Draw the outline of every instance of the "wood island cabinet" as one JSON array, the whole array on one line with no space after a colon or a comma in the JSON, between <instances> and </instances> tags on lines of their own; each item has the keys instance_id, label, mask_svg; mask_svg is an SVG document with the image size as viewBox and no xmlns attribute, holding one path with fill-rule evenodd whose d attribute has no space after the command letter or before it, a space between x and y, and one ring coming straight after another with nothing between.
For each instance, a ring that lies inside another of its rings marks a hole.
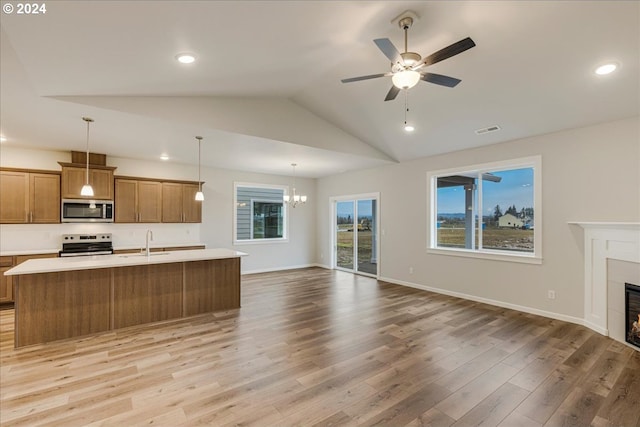
<instances>
[{"instance_id":1,"label":"wood island cabinet","mask_svg":"<svg viewBox=\"0 0 640 427\"><path fill-rule=\"evenodd\" d=\"M89 184L93 187L94 195L90 197L81 195L80 192L83 186L86 182L86 167L74 164L65 164L59 162L62 166L61 194L62 198L83 199L108 200L113 200L114 196L114 173L115 167L89 165Z\"/></svg>"},{"instance_id":2,"label":"wood island cabinet","mask_svg":"<svg viewBox=\"0 0 640 427\"><path fill-rule=\"evenodd\" d=\"M201 222L202 214L202 202L195 200L195 195L198 190L198 184L186 183L162 182L162 222L175 223L197 223Z\"/></svg>"},{"instance_id":3,"label":"wood island cabinet","mask_svg":"<svg viewBox=\"0 0 640 427\"><path fill-rule=\"evenodd\" d=\"M21 170L10 170L6 169L0 171L0 223L11 224L40 223L60 223L60 174L53 172L49 173Z\"/></svg>"},{"instance_id":4,"label":"wood island cabinet","mask_svg":"<svg viewBox=\"0 0 640 427\"><path fill-rule=\"evenodd\" d=\"M158 181L129 179L127 178L115 178L115 198L114 202L115 214L115 222L128 223L156 223L162 221L162 183Z\"/></svg>"},{"instance_id":5,"label":"wood island cabinet","mask_svg":"<svg viewBox=\"0 0 640 427\"><path fill-rule=\"evenodd\" d=\"M190 260L195 254L175 255L171 262L151 262L142 257L129 259L138 261L129 265L110 266L111 258L105 258L106 262L96 261L96 268L73 270L49 268L49 271L18 273L12 277L15 303L14 342L15 347L37 344L173 319L239 308L241 300L240 256L236 251L220 250L204 250L205 259ZM69 261L62 260L43 264L64 264Z\"/></svg>"}]
</instances>

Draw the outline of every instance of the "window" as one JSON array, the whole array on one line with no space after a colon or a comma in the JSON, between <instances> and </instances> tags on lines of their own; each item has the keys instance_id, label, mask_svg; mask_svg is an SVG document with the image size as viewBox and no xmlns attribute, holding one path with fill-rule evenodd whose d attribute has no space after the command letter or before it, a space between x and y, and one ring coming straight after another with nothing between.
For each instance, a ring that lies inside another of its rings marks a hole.
<instances>
[{"instance_id":1,"label":"window","mask_svg":"<svg viewBox=\"0 0 640 427\"><path fill-rule=\"evenodd\" d=\"M281 241L287 240L286 206L283 201L283 196L289 189L284 186L254 184L234 183L234 243L251 243Z\"/></svg>"},{"instance_id":2,"label":"window","mask_svg":"<svg viewBox=\"0 0 640 427\"><path fill-rule=\"evenodd\" d=\"M541 161L540 156L432 172L428 173L430 209L430 226L429 251L456 255L540 263L541 259Z\"/></svg>"}]
</instances>

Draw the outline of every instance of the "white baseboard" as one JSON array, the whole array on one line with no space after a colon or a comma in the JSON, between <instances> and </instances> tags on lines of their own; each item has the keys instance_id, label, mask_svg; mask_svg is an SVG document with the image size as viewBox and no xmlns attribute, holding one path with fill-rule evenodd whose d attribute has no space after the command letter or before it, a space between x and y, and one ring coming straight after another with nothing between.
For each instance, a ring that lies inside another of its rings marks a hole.
<instances>
[{"instance_id":1,"label":"white baseboard","mask_svg":"<svg viewBox=\"0 0 640 427\"><path fill-rule=\"evenodd\" d=\"M608 331L604 331L599 328L594 328L593 325L589 324L583 319L558 313L552 312L505 302L447 290L394 279L386 277L380 277L378 280L409 287L454 297L483 303L504 308L512 309L518 311L564 321L588 327L603 335L608 335Z\"/></svg>"},{"instance_id":2,"label":"white baseboard","mask_svg":"<svg viewBox=\"0 0 640 427\"><path fill-rule=\"evenodd\" d=\"M258 269L243 271L242 270L241 275L245 275L252 274L272 272L289 270L306 268L313 267L320 267L325 268L324 266L314 263L310 264L307 264L290 266L274 267L275 268Z\"/></svg>"}]
</instances>

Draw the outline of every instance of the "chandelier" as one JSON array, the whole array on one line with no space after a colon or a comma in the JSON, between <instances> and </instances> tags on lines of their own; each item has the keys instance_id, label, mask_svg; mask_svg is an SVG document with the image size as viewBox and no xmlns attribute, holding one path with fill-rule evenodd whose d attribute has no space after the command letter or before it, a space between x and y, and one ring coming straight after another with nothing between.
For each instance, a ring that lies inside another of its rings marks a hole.
<instances>
[{"instance_id":1,"label":"chandelier","mask_svg":"<svg viewBox=\"0 0 640 427\"><path fill-rule=\"evenodd\" d=\"M301 195L296 193L295 182L295 167L298 165L295 163L290 164L293 168L293 181L292 192L289 194L283 194L283 201L288 204L294 208L299 204L304 204L307 200L307 195Z\"/></svg>"}]
</instances>

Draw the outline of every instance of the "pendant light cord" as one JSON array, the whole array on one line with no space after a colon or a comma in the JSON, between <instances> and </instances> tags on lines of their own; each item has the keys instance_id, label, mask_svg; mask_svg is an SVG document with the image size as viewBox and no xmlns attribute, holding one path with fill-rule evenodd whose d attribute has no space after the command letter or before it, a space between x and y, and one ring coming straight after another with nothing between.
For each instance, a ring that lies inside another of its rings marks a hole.
<instances>
[{"instance_id":1,"label":"pendant light cord","mask_svg":"<svg viewBox=\"0 0 640 427\"><path fill-rule=\"evenodd\" d=\"M199 138L198 141L198 173L199 189L201 192L201 139L203 138Z\"/></svg>"},{"instance_id":2,"label":"pendant light cord","mask_svg":"<svg viewBox=\"0 0 640 427\"><path fill-rule=\"evenodd\" d=\"M86 147L86 184L88 187L89 183L89 133L90 123L94 120L88 117L83 117L83 119L87 124L87 128Z\"/></svg>"},{"instance_id":3,"label":"pendant light cord","mask_svg":"<svg viewBox=\"0 0 640 427\"><path fill-rule=\"evenodd\" d=\"M405 106L404 117L404 121L405 127L407 124L407 114L409 110L408 107L408 90L405 89Z\"/></svg>"},{"instance_id":4,"label":"pendant light cord","mask_svg":"<svg viewBox=\"0 0 640 427\"><path fill-rule=\"evenodd\" d=\"M89 182L89 121L87 121L87 129L86 148L86 183L88 186Z\"/></svg>"}]
</instances>

